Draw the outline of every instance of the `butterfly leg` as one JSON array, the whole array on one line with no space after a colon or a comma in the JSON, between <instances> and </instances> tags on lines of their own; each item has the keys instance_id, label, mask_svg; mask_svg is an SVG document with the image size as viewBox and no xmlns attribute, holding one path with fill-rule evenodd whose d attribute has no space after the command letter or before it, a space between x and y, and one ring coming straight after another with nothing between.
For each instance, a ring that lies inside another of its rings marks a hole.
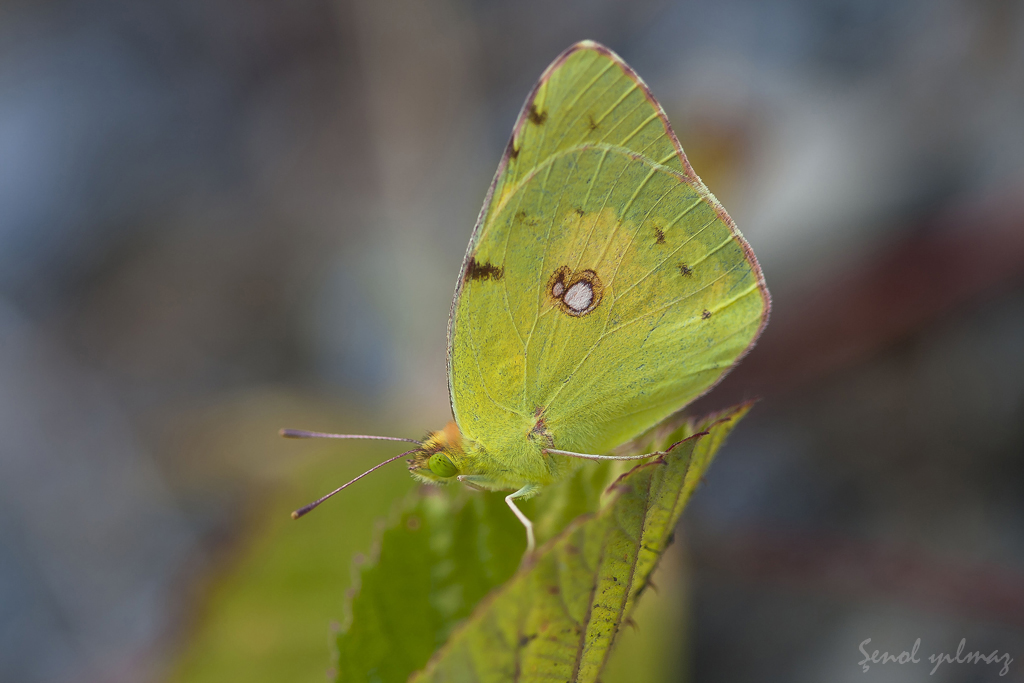
<instances>
[{"instance_id":1,"label":"butterfly leg","mask_svg":"<svg viewBox=\"0 0 1024 683\"><path fill-rule=\"evenodd\" d=\"M478 491L487 491L491 490L484 485L484 483L490 480L486 477L475 475L459 475L455 478L460 482L464 484L469 488Z\"/></svg>"},{"instance_id":2,"label":"butterfly leg","mask_svg":"<svg viewBox=\"0 0 1024 683\"><path fill-rule=\"evenodd\" d=\"M519 498L528 497L536 491L537 487L533 485L527 485L517 491L505 497L505 501L510 508L524 526L526 530L527 538L527 544L526 555L528 556L533 553L535 546L535 541L533 528L533 524L515 504L514 499Z\"/></svg>"},{"instance_id":3,"label":"butterfly leg","mask_svg":"<svg viewBox=\"0 0 1024 683\"><path fill-rule=\"evenodd\" d=\"M551 448L544 449L544 453L549 454L554 454L597 461L624 460L640 460L665 455L681 444L690 440L699 439L708 434L707 430L693 435L672 444L663 451L655 451L651 453L631 455L608 455L586 454L567 451Z\"/></svg>"}]
</instances>

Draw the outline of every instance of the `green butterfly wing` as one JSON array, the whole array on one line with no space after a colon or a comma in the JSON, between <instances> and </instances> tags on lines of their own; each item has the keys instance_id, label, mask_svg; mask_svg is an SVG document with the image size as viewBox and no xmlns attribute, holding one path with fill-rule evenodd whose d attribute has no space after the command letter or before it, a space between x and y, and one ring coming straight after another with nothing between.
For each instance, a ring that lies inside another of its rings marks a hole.
<instances>
[{"instance_id":1,"label":"green butterfly wing","mask_svg":"<svg viewBox=\"0 0 1024 683\"><path fill-rule=\"evenodd\" d=\"M661 107L638 76L612 51L588 40L571 47L548 68L525 103L474 230L457 287L449 324L449 386L453 413L463 435L498 457L508 453L512 471L526 441L541 432L548 447L599 455L646 430L708 390L751 347L766 322L770 305L767 289L753 253L721 205L691 169Z\"/></svg>"}]
</instances>

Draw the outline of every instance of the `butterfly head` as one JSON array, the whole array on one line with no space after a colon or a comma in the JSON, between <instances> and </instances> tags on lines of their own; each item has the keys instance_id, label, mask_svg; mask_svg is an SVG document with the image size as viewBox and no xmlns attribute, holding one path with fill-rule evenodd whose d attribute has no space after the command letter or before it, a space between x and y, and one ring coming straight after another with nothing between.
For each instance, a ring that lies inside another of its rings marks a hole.
<instances>
[{"instance_id":1,"label":"butterfly head","mask_svg":"<svg viewBox=\"0 0 1024 683\"><path fill-rule=\"evenodd\" d=\"M429 434L421 446L409 461L409 470L414 477L427 483L448 483L461 473L460 464L464 458L461 433L455 422L451 422L443 429Z\"/></svg>"}]
</instances>

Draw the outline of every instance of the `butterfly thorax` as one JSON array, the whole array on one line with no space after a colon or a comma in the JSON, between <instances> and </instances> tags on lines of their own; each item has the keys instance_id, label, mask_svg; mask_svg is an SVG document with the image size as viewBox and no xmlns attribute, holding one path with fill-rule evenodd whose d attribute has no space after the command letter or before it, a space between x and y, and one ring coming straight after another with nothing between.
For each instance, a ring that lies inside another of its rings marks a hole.
<instances>
[{"instance_id":1,"label":"butterfly thorax","mask_svg":"<svg viewBox=\"0 0 1024 683\"><path fill-rule=\"evenodd\" d=\"M465 436L455 422L449 422L444 429L430 433L409 461L409 470L413 476L426 483L441 484L459 481L484 489L518 489L529 484L543 486L559 480L573 471L578 463L571 459L546 453L545 448L553 447L553 439L543 429L543 420L530 420L522 430L517 430L499 443L489 444Z\"/></svg>"}]
</instances>

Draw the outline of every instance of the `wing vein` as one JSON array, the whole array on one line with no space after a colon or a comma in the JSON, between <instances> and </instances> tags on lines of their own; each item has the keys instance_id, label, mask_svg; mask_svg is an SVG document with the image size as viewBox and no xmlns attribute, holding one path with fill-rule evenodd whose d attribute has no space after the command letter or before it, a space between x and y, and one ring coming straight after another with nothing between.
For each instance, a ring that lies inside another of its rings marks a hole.
<instances>
[{"instance_id":1,"label":"wing vein","mask_svg":"<svg viewBox=\"0 0 1024 683\"><path fill-rule=\"evenodd\" d=\"M575 393L564 400L568 403L576 399L590 386L600 383L615 368L610 368L589 377L589 382L580 384ZM734 361L720 362L702 366L698 369L688 371L678 376L689 377L710 370L721 369L717 366L724 364L726 368L732 365ZM614 419L621 419L653 409L660 405L672 402L676 399L669 399L659 403L627 413L617 413ZM748 330L750 326L743 326L716 340L719 345ZM703 353L706 349L696 348L681 357L683 361L690 359L699 353Z\"/></svg>"},{"instance_id":2,"label":"wing vein","mask_svg":"<svg viewBox=\"0 0 1024 683\"><path fill-rule=\"evenodd\" d=\"M657 308L649 310L638 316L622 323L608 330L606 334L612 334L621 329L637 322L648 316L670 308L696 295L712 286L726 277L744 264L737 264L714 279L700 287L688 293ZM744 292L741 296L749 292Z\"/></svg>"},{"instance_id":3,"label":"wing vein","mask_svg":"<svg viewBox=\"0 0 1024 683\"><path fill-rule=\"evenodd\" d=\"M671 228L681 219L700 204L704 200L699 197L696 201L685 209L672 220L665 228ZM636 236L639 231L639 225L638 228L633 234L623 253L623 257L632 246ZM621 258L620 261L617 265L609 284L613 283L616 281L620 266L621 266Z\"/></svg>"},{"instance_id":4,"label":"wing vein","mask_svg":"<svg viewBox=\"0 0 1024 683\"><path fill-rule=\"evenodd\" d=\"M506 277L501 280L503 293L505 300L505 310L520 342L522 348L525 354L525 341L519 328L508 294L508 284L509 278ZM522 204L522 194L518 198L516 206L517 211L509 219L511 223L507 231L502 256L502 267L508 269L508 249L515 223L519 208Z\"/></svg>"},{"instance_id":5,"label":"wing vein","mask_svg":"<svg viewBox=\"0 0 1024 683\"><path fill-rule=\"evenodd\" d=\"M537 313L534 317L524 350L524 371L522 393L522 405L526 406L526 396L528 388L530 352L534 336L541 313L543 297L543 283L537 287ZM545 239L545 246L542 258L541 278L547 270L547 258L550 251L551 236L554 225L554 218L561 203L561 194L559 194L556 209L550 218ZM547 171L541 185L541 194L546 193L547 186L554 164L553 160L547 167ZM572 171L575 172L575 166Z\"/></svg>"},{"instance_id":6,"label":"wing vein","mask_svg":"<svg viewBox=\"0 0 1024 683\"><path fill-rule=\"evenodd\" d=\"M600 125L609 114L613 111L631 94L638 89L639 85L636 81L632 81L631 85L607 111L594 121L594 125Z\"/></svg>"},{"instance_id":7,"label":"wing vein","mask_svg":"<svg viewBox=\"0 0 1024 683\"><path fill-rule=\"evenodd\" d=\"M480 363L479 350L475 336L470 335L470 338L473 351L473 356L480 381L479 383L488 399L497 407L507 412L514 414L520 414L520 412L509 407L500 402L492 396L489 388L485 379L485 375L482 367Z\"/></svg>"},{"instance_id":8,"label":"wing vein","mask_svg":"<svg viewBox=\"0 0 1024 683\"><path fill-rule=\"evenodd\" d=\"M708 288L742 265L738 264L704 286L660 307L651 310L602 333L588 349L586 353L580 360L571 372L570 377L575 376L580 367L585 363L593 352L603 341L606 337L620 330L632 325L649 316L660 313ZM567 384L563 382L548 400L548 405L552 404ZM757 289L756 281L749 289L733 299L737 300ZM691 321L687 326L693 325Z\"/></svg>"},{"instance_id":9,"label":"wing vein","mask_svg":"<svg viewBox=\"0 0 1024 683\"><path fill-rule=\"evenodd\" d=\"M615 65L615 61L608 60L604 68L582 89L578 92L571 102L567 105L566 110L571 111L576 105L582 96L587 93L594 84L610 69ZM580 117L578 117L571 122L574 123Z\"/></svg>"},{"instance_id":10,"label":"wing vein","mask_svg":"<svg viewBox=\"0 0 1024 683\"><path fill-rule=\"evenodd\" d=\"M673 152L665 157L664 159L657 161L661 165L666 165L670 161L674 159L679 159L679 153L673 149Z\"/></svg>"},{"instance_id":11,"label":"wing vein","mask_svg":"<svg viewBox=\"0 0 1024 683\"><path fill-rule=\"evenodd\" d=\"M583 115L584 111L581 110L569 121L563 127L564 132L562 136L563 139L567 137L567 132L573 129L574 126L579 122ZM598 99L615 86L619 81L615 79L603 88L595 99L596 101ZM599 76L604 74L609 69L605 68ZM597 79L595 79L587 88L592 87L593 83L596 83ZM575 106L575 102L578 101L579 97L577 97L572 106ZM609 66L614 66L614 62L610 62ZM582 141L580 144L589 144ZM595 120L594 124L596 127L597 123Z\"/></svg>"},{"instance_id":12,"label":"wing vein","mask_svg":"<svg viewBox=\"0 0 1024 683\"><path fill-rule=\"evenodd\" d=\"M642 277L623 291L622 296L632 289L644 282L649 276L656 272L667 262L674 257L677 253L705 230L716 222L717 216L706 223L695 233L677 247L666 257L650 270ZM733 240L731 234L729 239L704 256L690 264L691 267L697 265L705 260L708 256L717 251Z\"/></svg>"},{"instance_id":13,"label":"wing vein","mask_svg":"<svg viewBox=\"0 0 1024 683\"><path fill-rule=\"evenodd\" d=\"M659 113L655 111L639 125L625 138L619 143L623 145L634 137L651 123L655 119L659 118ZM641 152L650 147L649 143Z\"/></svg>"}]
</instances>

